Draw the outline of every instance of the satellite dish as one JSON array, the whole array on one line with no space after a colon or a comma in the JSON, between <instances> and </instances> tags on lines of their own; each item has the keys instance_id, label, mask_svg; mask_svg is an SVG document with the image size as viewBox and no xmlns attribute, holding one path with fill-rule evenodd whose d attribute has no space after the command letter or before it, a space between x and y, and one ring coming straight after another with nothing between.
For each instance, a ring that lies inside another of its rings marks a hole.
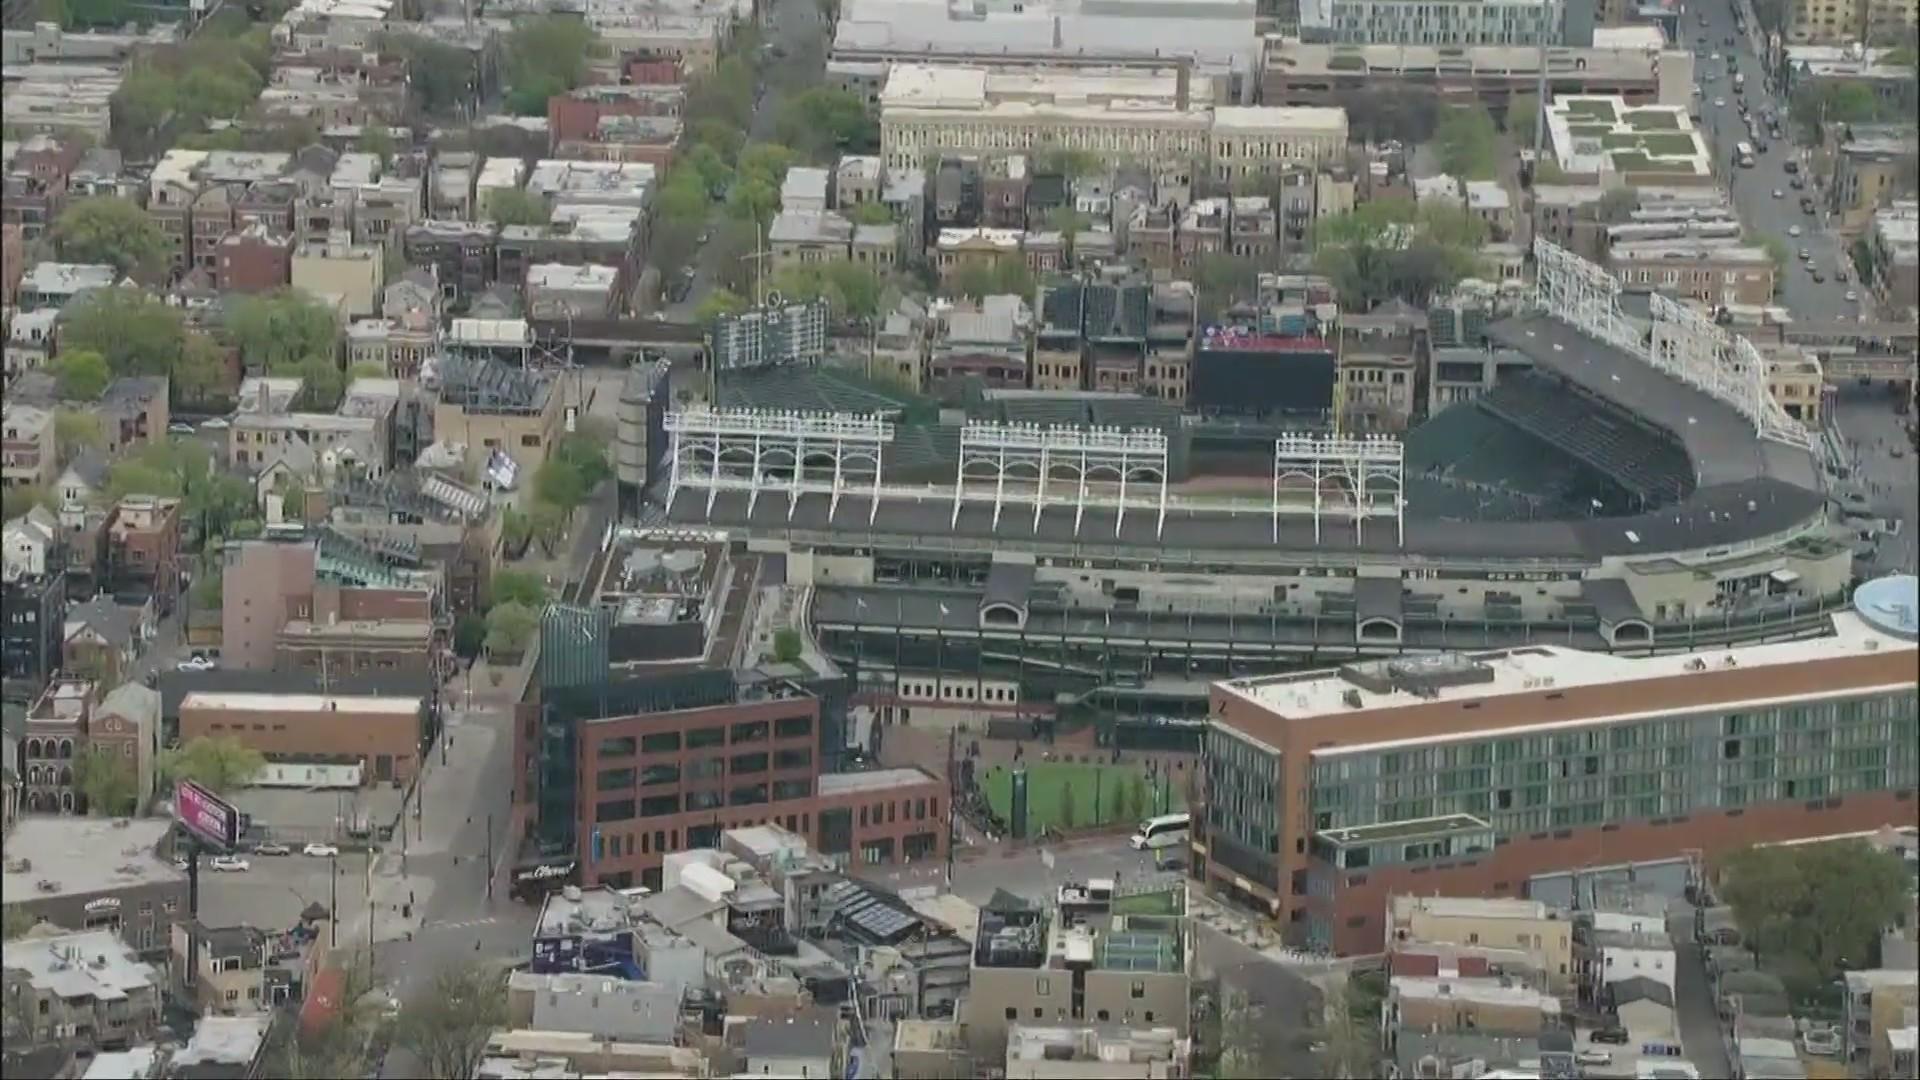
<instances>
[{"instance_id":1,"label":"satellite dish","mask_svg":"<svg viewBox=\"0 0 1920 1080\"><path fill-rule=\"evenodd\" d=\"M777 307L781 305L783 301L782 295L776 290L768 292L765 302L766 306Z\"/></svg>"}]
</instances>

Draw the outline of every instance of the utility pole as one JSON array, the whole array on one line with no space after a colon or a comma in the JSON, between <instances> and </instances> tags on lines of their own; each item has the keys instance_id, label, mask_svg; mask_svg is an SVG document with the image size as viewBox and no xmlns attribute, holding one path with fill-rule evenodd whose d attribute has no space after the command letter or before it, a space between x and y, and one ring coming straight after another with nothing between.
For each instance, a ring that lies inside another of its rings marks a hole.
<instances>
[{"instance_id":1,"label":"utility pole","mask_svg":"<svg viewBox=\"0 0 1920 1080\"><path fill-rule=\"evenodd\" d=\"M1536 110L1533 152L1533 196L1530 207L1529 247L1538 236L1539 220L1539 201L1537 193L1540 171L1544 159L1549 101L1548 48L1549 36L1554 25L1556 10L1552 0L1543 0L1541 16L1542 22L1538 29L1537 44L1538 77L1536 91Z\"/></svg>"},{"instance_id":2,"label":"utility pole","mask_svg":"<svg viewBox=\"0 0 1920 1080\"><path fill-rule=\"evenodd\" d=\"M488 813L486 817L486 896L490 902L494 896L494 867L493 844L493 825L494 817L492 813Z\"/></svg>"},{"instance_id":3,"label":"utility pole","mask_svg":"<svg viewBox=\"0 0 1920 1080\"><path fill-rule=\"evenodd\" d=\"M367 954L371 959L374 949L374 933L375 907L372 897L372 865L373 853L370 845L365 852L364 879L367 914Z\"/></svg>"},{"instance_id":4,"label":"utility pole","mask_svg":"<svg viewBox=\"0 0 1920 1080\"><path fill-rule=\"evenodd\" d=\"M948 889L952 889L956 814L957 769L955 759L956 751L957 729L949 726L947 762L947 773L949 784L949 796L947 802L947 817L948 839L946 858L946 882Z\"/></svg>"},{"instance_id":5,"label":"utility pole","mask_svg":"<svg viewBox=\"0 0 1920 1080\"><path fill-rule=\"evenodd\" d=\"M329 856L330 866L329 905L330 909L329 932L331 949L338 949L338 926L339 922L338 893L338 856L336 852Z\"/></svg>"}]
</instances>

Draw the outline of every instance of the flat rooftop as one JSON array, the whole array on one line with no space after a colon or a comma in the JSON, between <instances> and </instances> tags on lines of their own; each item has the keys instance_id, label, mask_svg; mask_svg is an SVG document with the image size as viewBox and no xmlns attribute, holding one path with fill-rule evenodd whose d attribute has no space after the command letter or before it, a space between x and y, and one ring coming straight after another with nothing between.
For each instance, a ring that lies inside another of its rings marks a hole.
<instances>
[{"instance_id":1,"label":"flat rooftop","mask_svg":"<svg viewBox=\"0 0 1920 1080\"><path fill-rule=\"evenodd\" d=\"M1844 611L1833 616L1833 635L1789 642L1739 646L1700 653L1631 657L1544 645L1479 654L1453 654L1360 663L1336 671L1228 680L1217 684L1221 689L1283 717L1297 719L1456 702L1479 702L1506 696L1664 680L1683 680L1707 670L1762 670L1772 667L1799 667L1878 654L1915 653L1916 644L1876 630L1856 614ZM1877 678L1866 682L1834 672L1820 691L1839 694L1864 691L1880 685ZM1598 710L1582 722L1595 722L1634 712L1630 699L1611 711ZM1387 681L1397 685L1384 691L1363 687L1346 673L1359 671L1375 686ZM1348 753L1369 750L1380 743L1328 748L1317 753ZM1479 733L1477 728L1459 732L1468 738ZM1722 701L1729 706L1738 703L1738 697Z\"/></svg>"},{"instance_id":2,"label":"flat rooftop","mask_svg":"<svg viewBox=\"0 0 1920 1080\"><path fill-rule=\"evenodd\" d=\"M1422 914L1438 918L1541 920L1547 918L1551 910L1544 902L1528 899L1397 895L1391 901L1393 918L1399 920Z\"/></svg>"},{"instance_id":3,"label":"flat rooftop","mask_svg":"<svg viewBox=\"0 0 1920 1080\"><path fill-rule=\"evenodd\" d=\"M819 781L819 795L824 796L872 792L927 783L938 783L937 779L922 769L907 767L858 772L821 774Z\"/></svg>"},{"instance_id":4,"label":"flat rooftop","mask_svg":"<svg viewBox=\"0 0 1920 1080\"><path fill-rule=\"evenodd\" d=\"M181 710L200 708L247 712L292 713L297 712L339 712L386 715L416 715L421 707L419 699L398 697L346 696L309 694L221 693L195 691L187 694L180 704Z\"/></svg>"},{"instance_id":5,"label":"flat rooftop","mask_svg":"<svg viewBox=\"0 0 1920 1080\"><path fill-rule=\"evenodd\" d=\"M173 827L169 818L116 819L29 815L18 817L5 841L5 871L0 890L8 900L16 902L57 897L84 896L135 886L185 883L186 873L154 853Z\"/></svg>"}]
</instances>

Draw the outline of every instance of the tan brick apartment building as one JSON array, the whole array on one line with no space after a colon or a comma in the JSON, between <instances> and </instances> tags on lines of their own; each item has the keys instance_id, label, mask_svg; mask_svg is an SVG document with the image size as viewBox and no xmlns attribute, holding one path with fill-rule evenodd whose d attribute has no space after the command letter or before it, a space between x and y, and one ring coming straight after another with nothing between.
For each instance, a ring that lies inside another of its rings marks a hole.
<instances>
[{"instance_id":1,"label":"tan brick apartment building","mask_svg":"<svg viewBox=\"0 0 1920 1080\"><path fill-rule=\"evenodd\" d=\"M427 720L422 702L415 698L289 694L217 693L189 692L179 706L179 737L183 742L200 737L233 737L265 756L270 761L362 765L365 777L376 782L408 782L416 772Z\"/></svg>"},{"instance_id":2,"label":"tan brick apartment building","mask_svg":"<svg viewBox=\"0 0 1920 1080\"><path fill-rule=\"evenodd\" d=\"M1676 240L1617 244L1607 253L1608 270L1624 285L1659 288L1717 306L1732 305L1763 305L1773 302L1776 269L1769 253L1757 246Z\"/></svg>"},{"instance_id":3,"label":"tan brick apartment building","mask_svg":"<svg viewBox=\"0 0 1920 1080\"><path fill-rule=\"evenodd\" d=\"M1195 817L1193 874L1210 887L1272 913L1293 939L1350 954L1378 952L1391 893L1521 896L1530 875L1586 864L1657 858L1695 849L1709 856L1739 844L1859 831L1913 819L1919 725L1915 645L1843 612L1829 638L1704 653L1629 659L1550 646L1357 663L1333 671L1222 681L1212 691L1212 718L1203 746L1204 797Z\"/></svg>"}]
</instances>

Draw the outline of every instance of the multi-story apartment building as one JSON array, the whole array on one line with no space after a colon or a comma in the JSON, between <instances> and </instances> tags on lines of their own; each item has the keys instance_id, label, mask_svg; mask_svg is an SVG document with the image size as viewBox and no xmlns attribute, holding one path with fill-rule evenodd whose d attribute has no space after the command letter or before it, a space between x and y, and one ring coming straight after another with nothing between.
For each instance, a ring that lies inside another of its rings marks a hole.
<instances>
[{"instance_id":1,"label":"multi-story apartment building","mask_svg":"<svg viewBox=\"0 0 1920 1080\"><path fill-rule=\"evenodd\" d=\"M1888 205L1901 194L1905 164L1920 148L1911 127L1894 124L1837 125L1833 179L1826 192L1839 228L1850 233L1864 229L1878 210Z\"/></svg>"},{"instance_id":2,"label":"multi-story apartment building","mask_svg":"<svg viewBox=\"0 0 1920 1080\"><path fill-rule=\"evenodd\" d=\"M1870 284L1878 296L1897 313L1920 306L1920 240L1920 202L1903 199L1873 214L1865 240L1873 257L1874 280Z\"/></svg>"},{"instance_id":3,"label":"multi-story apartment building","mask_svg":"<svg viewBox=\"0 0 1920 1080\"><path fill-rule=\"evenodd\" d=\"M402 248L411 266L431 268L450 300L468 298L485 290L495 281L497 227L487 224L435 219L419 223L407 229Z\"/></svg>"},{"instance_id":4,"label":"multi-story apartment building","mask_svg":"<svg viewBox=\"0 0 1920 1080\"><path fill-rule=\"evenodd\" d=\"M4 564L0 564L0 589L5 601L0 606L0 677L38 688L61 667L67 602L63 531L51 512L39 507L5 524L0 541L4 548Z\"/></svg>"},{"instance_id":5,"label":"multi-story apartment building","mask_svg":"<svg viewBox=\"0 0 1920 1080\"><path fill-rule=\"evenodd\" d=\"M1379 949L1385 896L1393 892L1521 896L1531 875L1597 861L1646 859L1697 849L1708 857L1738 844L1842 833L1910 819L1920 745L1920 695L1911 678L1916 658L1912 617L1877 602L1833 617L1834 636L1797 642L1634 659L1545 645L1479 654L1354 663L1339 670L1217 683L1203 753L1204 807L1196 812L1195 876L1270 911L1296 939L1352 953ZM1390 579L1357 600L1356 631L1363 637L1397 623L1403 587Z\"/></svg>"},{"instance_id":6,"label":"multi-story apartment building","mask_svg":"<svg viewBox=\"0 0 1920 1080\"><path fill-rule=\"evenodd\" d=\"M1787 32L1788 41L1800 44L1829 45L1837 47L1856 46L1863 42L1892 47L1905 44L1920 19L1920 6L1912 0L1796 0L1791 9Z\"/></svg>"},{"instance_id":7,"label":"multi-story apartment building","mask_svg":"<svg viewBox=\"0 0 1920 1080\"><path fill-rule=\"evenodd\" d=\"M1512 951L1526 956L1529 969L1541 973L1546 989L1570 994L1575 987L1574 922L1569 913L1536 900L1513 898L1467 898L1444 896L1394 895L1389 903L1385 945L1392 952L1414 944L1464 946Z\"/></svg>"},{"instance_id":8,"label":"multi-story apartment building","mask_svg":"<svg viewBox=\"0 0 1920 1080\"><path fill-rule=\"evenodd\" d=\"M57 674L42 690L27 714L24 736L19 739L23 767L24 797L22 804L29 812L72 813L84 808L84 795L78 787L74 770L87 749L91 717L97 698L97 685L90 679Z\"/></svg>"},{"instance_id":9,"label":"multi-story apartment building","mask_svg":"<svg viewBox=\"0 0 1920 1080\"><path fill-rule=\"evenodd\" d=\"M1189 1002L1191 938L1184 912L1167 915L1123 915L1112 912L1113 881L1063 885L1056 904L1037 910L998 911L983 908L976 936L970 990L964 1004L967 1039L976 1060L1004 1058L1015 1026L1092 1024L1171 1028L1182 1039L1191 1031Z\"/></svg>"},{"instance_id":10,"label":"multi-story apartment building","mask_svg":"<svg viewBox=\"0 0 1920 1080\"><path fill-rule=\"evenodd\" d=\"M4 949L4 991L9 1003L9 1020L17 1013L27 1029L19 1035L21 1047L53 1047L90 1052L123 1050L151 1039L159 1027L164 987L160 974L110 931L96 930L76 933L24 937L7 942Z\"/></svg>"},{"instance_id":11,"label":"multi-story apartment building","mask_svg":"<svg viewBox=\"0 0 1920 1080\"><path fill-rule=\"evenodd\" d=\"M1418 375L1426 361L1426 328L1424 314L1405 307L1362 315L1345 315L1339 327L1334 408L1339 430L1354 432L1400 432L1410 426L1418 401Z\"/></svg>"},{"instance_id":12,"label":"multi-story apartment building","mask_svg":"<svg viewBox=\"0 0 1920 1080\"><path fill-rule=\"evenodd\" d=\"M181 499L143 495L124 496L108 514L102 536L105 583L117 594L132 593L150 597L159 616L172 612L181 586Z\"/></svg>"},{"instance_id":13,"label":"multi-story apartment building","mask_svg":"<svg viewBox=\"0 0 1920 1080\"><path fill-rule=\"evenodd\" d=\"M32 405L8 403L0 414L0 484L8 488L32 487L45 488L57 477L54 415L50 411Z\"/></svg>"},{"instance_id":14,"label":"multi-story apartment building","mask_svg":"<svg viewBox=\"0 0 1920 1080\"><path fill-rule=\"evenodd\" d=\"M1437 3L1412 5L1392 0L1299 0L1300 38L1315 44L1414 45L1445 47L1502 46L1538 46L1544 36L1548 45L1578 47L1592 46L1595 14L1592 0L1573 0L1567 4L1551 5L1542 0L1448 0Z\"/></svg>"},{"instance_id":15,"label":"multi-story apartment building","mask_svg":"<svg viewBox=\"0 0 1920 1080\"><path fill-rule=\"evenodd\" d=\"M1771 302L1775 291L1776 267L1767 250L1735 240L1685 239L1635 241L1614 244L1607 253L1607 267L1622 284L1652 287L1692 298L1716 307L1731 305L1763 305Z\"/></svg>"},{"instance_id":16,"label":"multi-story apartment building","mask_svg":"<svg viewBox=\"0 0 1920 1080\"><path fill-rule=\"evenodd\" d=\"M1261 77L1261 101L1270 106L1339 106L1355 94L1384 85L1419 84L1444 100L1477 100L1496 112L1505 110L1513 98L1537 94L1540 71L1539 49L1529 46L1340 45L1305 43L1278 35L1267 36ZM1687 52L1613 48L1554 49L1546 61L1550 96L1589 94L1618 95L1632 104L1686 104L1693 84L1693 57Z\"/></svg>"}]
</instances>

